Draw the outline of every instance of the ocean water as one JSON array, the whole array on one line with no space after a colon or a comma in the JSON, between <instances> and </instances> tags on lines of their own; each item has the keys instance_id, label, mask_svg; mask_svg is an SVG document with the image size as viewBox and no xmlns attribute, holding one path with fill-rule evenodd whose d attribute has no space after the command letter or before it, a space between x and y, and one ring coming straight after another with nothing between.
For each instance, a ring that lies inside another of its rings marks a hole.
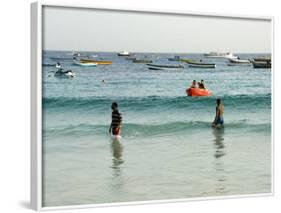
<instances>
[{"instance_id":1,"label":"ocean water","mask_svg":"<svg viewBox=\"0 0 281 213\"><path fill-rule=\"evenodd\" d=\"M271 74L271 69L255 69L250 66L227 66L225 59L208 59L199 54L187 54L182 57L217 63L217 69L206 69L190 68L185 64L185 69L171 70L149 70L145 64L137 64L113 53L83 53L98 55L98 59L113 60L113 65L99 65L95 67L81 67L73 65L71 61L64 60L60 61L65 69L71 69L76 73L76 77L71 79L54 77L55 67L43 65L43 206L55 206L155 200L267 193L271 193ZM122 140L114 143L108 134L108 130L111 119L111 105L112 101L117 101L123 117ZM213 93L212 97L187 97L185 91L194 79L199 80L204 79L206 87ZM225 129L214 129L210 127L215 115L216 98L222 98L225 108ZM137 54L151 58L155 63L168 64L179 64L166 60L174 54ZM43 55L43 63L56 63L51 57L66 57L66 52L45 51ZM238 54L242 59L268 55L264 54Z\"/></svg>"}]
</instances>

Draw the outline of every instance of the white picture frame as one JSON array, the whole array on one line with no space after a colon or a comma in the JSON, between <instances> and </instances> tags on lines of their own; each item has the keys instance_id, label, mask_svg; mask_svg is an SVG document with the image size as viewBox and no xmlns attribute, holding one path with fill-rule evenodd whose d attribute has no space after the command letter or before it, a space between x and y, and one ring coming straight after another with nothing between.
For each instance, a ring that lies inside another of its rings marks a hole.
<instances>
[{"instance_id":1,"label":"white picture frame","mask_svg":"<svg viewBox=\"0 0 281 213\"><path fill-rule=\"evenodd\" d=\"M179 202L203 200L225 199L234 198L249 197L270 196L274 195L274 145L274 98L273 84L274 72L274 17L266 16L254 16L227 14L201 13L201 12L152 10L148 8L140 9L135 9L132 7L122 8L102 6L93 4L88 5L77 3L56 3L45 1L40 1L31 4L31 208L38 211L45 210L71 209L80 208L91 208L96 207L128 205L174 202ZM226 18L258 20L264 20L271 21L272 31L271 29L272 39L271 49L272 51L272 101L272 126L271 133L272 137L271 146L271 166L272 186L271 193L230 196L216 197L210 197L190 198L166 200L160 200L131 202L113 203L95 204L70 206L48 207L43 207L42 200L42 121L42 44L42 11L44 6L66 7L73 8L85 8L99 10L119 11L145 13L153 13L189 16L197 16Z\"/></svg>"}]
</instances>

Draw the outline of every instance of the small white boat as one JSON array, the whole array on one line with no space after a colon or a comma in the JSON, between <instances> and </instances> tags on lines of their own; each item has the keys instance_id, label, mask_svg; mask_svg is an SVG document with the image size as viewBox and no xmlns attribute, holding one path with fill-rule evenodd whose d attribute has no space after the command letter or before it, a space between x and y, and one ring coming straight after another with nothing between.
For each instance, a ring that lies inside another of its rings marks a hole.
<instances>
[{"instance_id":1,"label":"small white boat","mask_svg":"<svg viewBox=\"0 0 281 213\"><path fill-rule=\"evenodd\" d=\"M117 54L119 56L130 56L130 53L127 51L123 51Z\"/></svg>"},{"instance_id":2,"label":"small white boat","mask_svg":"<svg viewBox=\"0 0 281 213\"><path fill-rule=\"evenodd\" d=\"M234 58L230 58L228 59L230 63L243 64L250 64L251 63L250 60L246 59L248 60L244 59Z\"/></svg>"},{"instance_id":3,"label":"small white boat","mask_svg":"<svg viewBox=\"0 0 281 213\"><path fill-rule=\"evenodd\" d=\"M239 57L235 56L230 52L224 53L215 52L211 52L203 55L206 57L213 58L219 58L234 59Z\"/></svg>"},{"instance_id":4,"label":"small white boat","mask_svg":"<svg viewBox=\"0 0 281 213\"><path fill-rule=\"evenodd\" d=\"M57 70L54 75L56 77L63 77L72 78L76 76L74 72L72 70L68 70L64 71L64 70L60 68L60 69Z\"/></svg>"},{"instance_id":5,"label":"small white boat","mask_svg":"<svg viewBox=\"0 0 281 213\"><path fill-rule=\"evenodd\" d=\"M58 62L59 63L55 63L57 64L55 65L57 69L61 69L62 65Z\"/></svg>"},{"instance_id":6,"label":"small white boat","mask_svg":"<svg viewBox=\"0 0 281 213\"><path fill-rule=\"evenodd\" d=\"M86 62L88 63L82 62L81 62L74 60L73 62L75 65L87 67L93 67L97 66L97 63L91 62Z\"/></svg>"}]
</instances>

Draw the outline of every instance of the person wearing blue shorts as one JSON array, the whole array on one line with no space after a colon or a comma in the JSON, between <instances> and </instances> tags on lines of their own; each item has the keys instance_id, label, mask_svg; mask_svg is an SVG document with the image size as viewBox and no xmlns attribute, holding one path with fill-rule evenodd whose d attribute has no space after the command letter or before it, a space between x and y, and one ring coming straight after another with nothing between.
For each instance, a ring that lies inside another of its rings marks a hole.
<instances>
[{"instance_id":1,"label":"person wearing blue shorts","mask_svg":"<svg viewBox=\"0 0 281 213\"><path fill-rule=\"evenodd\" d=\"M212 127L223 127L224 125L223 115L224 113L224 107L222 103L221 99L217 99L216 114L215 118L212 124Z\"/></svg>"}]
</instances>

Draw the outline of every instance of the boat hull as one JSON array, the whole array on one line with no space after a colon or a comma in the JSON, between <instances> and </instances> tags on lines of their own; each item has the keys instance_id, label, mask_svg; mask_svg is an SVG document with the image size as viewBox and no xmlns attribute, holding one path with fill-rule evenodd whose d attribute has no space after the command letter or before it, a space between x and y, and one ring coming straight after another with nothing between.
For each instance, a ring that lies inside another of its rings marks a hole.
<instances>
[{"instance_id":1,"label":"boat hull","mask_svg":"<svg viewBox=\"0 0 281 213\"><path fill-rule=\"evenodd\" d=\"M196 63L188 62L189 67L194 68L216 68L216 64L212 64L202 63Z\"/></svg>"},{"instance_id":2,"label":"boat hull","mask_svg":"<svg viewBox=\"0 0 281 213\"><path fill-rule=\"evenodd\" d=\"M173 69L177 69L184 68L184 66L180 65L167 65L153 64L147 64L147 66L151 67L162 68Z\"/></svg>"},{"instance_id":3,"label":"boat hull","mask_svg":"<svg viewBox=\"0 0 281 213\"><path fill-rule=\"evenodd\" d=\"M210 96L212 95L210 91L206 89L193 88L189 88L187 89L186 90L186 94L189 96L195 97L200 96Z\"/></svg>"},{"instance_id":4,"label":"boat hull","mask_svg":"<svg viewBox=\"0 0 281 213\"><path fill-rule=\"evenodd\" d=\"M111 65L112 63L112 61L102 61L90 59L80 59L80 62L83 63L95 63L99 65Z\"/></svg>"},{"instance_id":5,"label":"boat hull","mask_svg":"<svg viewBox=\"0 0 281 213\"><path fill-rule=\"evenodd\" d=\"M148 69L153 70L163 70L163 68L152 67L148 67Z\"/></svg>"},{"instance_id":6,"label":"boat hull","mask_svg":"<svg viewBox=\"0 0 281 213\"><path fill-rule=\"evenodd\" d=\"M263 68L267 69L271 68L271 63L262 61L258 62L253 62L253 67L256 68Z\"/></svg>"},{"instance_id":7,"label":"boat hull","mask_svg":"<svg viewBox=\"0 0 281 213\"><path fill-rule=\"evenodd\" d=\"M146 63L147 64L148 63L152 63L152 60L140 59L135 59L134 58L133 63Z\"/></svg>"},{"instance_id":8,"label":"boat hull","mask_svg":"<svg viewBox=\"0 0 281 213\"><path fill-rule=\"evenodd\" d=\"M74 61L73 64L80 66L87 67L96 67L97 65L97 63L89 62L86 63Z\"/></svg>"},{"instance_id":9,"label":"boat hull","mask_svg":"<svg viewBox=\"0 0 281 213\"><path fill-rule=\"evenodd\" d=\"M190 59L181 59L178 61L188 63L192 63L194 61Z\"/></svg>"},{"instance_id":10,"label":"boat hull","mask_svg":"<svg viewBox=\"0 0 281 213\"><path fill-rule=\"evenodd\" d=\"M249 64L252 63L248 60L233 59L229 59L230 64L231 63L242 64Z\"/></svg>"},{"instance_id":11,"label":"boat hull","mask_svg":"<svg viewBox=\"0 0 281 213\"><path fill-rule=\"evenodd\" d=\"M128 53L130 52L124 51L116 54L119 56L130 56L132 54Z\"/></svg>"}]
</instances>

